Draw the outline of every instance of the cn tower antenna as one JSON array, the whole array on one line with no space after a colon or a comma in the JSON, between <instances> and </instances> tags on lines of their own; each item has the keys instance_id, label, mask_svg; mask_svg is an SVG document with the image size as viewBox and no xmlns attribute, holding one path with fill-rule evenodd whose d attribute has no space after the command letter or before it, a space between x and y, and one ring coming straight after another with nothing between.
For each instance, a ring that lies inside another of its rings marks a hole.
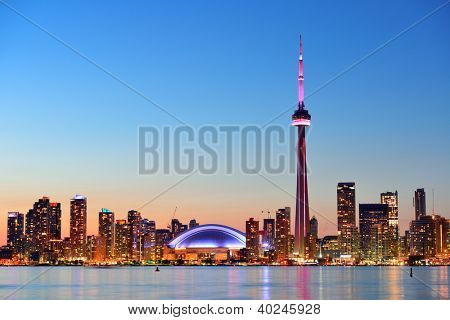
<instances>
[{"instance_id":1,"label":"cn tower antenna","mask_svg":"<svg viewBox=\"0 0 450 320\"><path fill-rule=\"evenodd\" d=\"M303 62L303 57L302 38L300 33L299 55L298 70L298 101L299 99L298 108L303 110L304 106L304 83Z\"/></svg>"}]
</instances>

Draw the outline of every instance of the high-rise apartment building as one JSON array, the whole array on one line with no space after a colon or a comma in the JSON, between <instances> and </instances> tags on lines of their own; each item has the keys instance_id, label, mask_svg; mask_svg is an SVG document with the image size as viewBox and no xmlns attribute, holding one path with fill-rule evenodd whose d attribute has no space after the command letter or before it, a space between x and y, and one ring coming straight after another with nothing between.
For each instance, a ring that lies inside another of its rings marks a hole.
<instances>
[{"instance_id":1,"label":"high-rise apartment building","mask_svg":"<svg viewBox=\"0 0 450 320\"><path fill-rule=\"evenodd\" d=\"M275 232L276 230L275 219L271 218L267 218L263 220L263 246L265 250L271 250L275 248Z\"/></svg>"},{"instance_id":2,"label":"high-rise apartment building","mask_svg":"<svg viewBox=\"0 0 450 320\"><path fill-rule=\"evenodd\" d=\"M387 257L397 259L399 255L399 232L398 215L399 211L398 206L398 192L397 191L393 192L389 192L381 193L381 204L388 204L388 223L387 246Z\"/></svg>"},{"instance_id":3,"label":"high-rise apartment building","mask_svg":"<svg viewBox=\"0 0 450 320\"><path fill-rule=\"evenodd\" d=\"M163 250L164 246L170 242L172 234L170 230L166 229L157 229L156 232L156 244L154 248L154 253L152 253L152 260L159 261L163 259Z\"/></svg>"},{"instance_id":4,"label":"high-rise apartment building","mask_svg":"<svg viewBox=\"0 0 450 320\"><path fill-rule=\"evenodd\" d=\"M45 251L49 250L50 244L50 223L49 219L50 215L50 202L48 197L43 197L34 203L33 208L29 210L26 216L26 226L25 230L26 234L26 252L28 253L30 260L37 261L43 261L43 256Z\"/></svg>"},{"instance_id":5,"label":"high-rise apartment building","mask_svg":"<svg viewBox=\"0 0 450 320\"><path fill-rule=\"evenodd\" d=\"M70 234L72 253L72 259L77 260L84 260L86 257L87 224L87 198L81 195L75 195L70 201Z\"/></svg>"},{"instance_id":6,"label":"high-rise apartment building","mask_svg":"<svg viewBox=\"0 0 450 320\"><path fill-rule=\"evenodd\" d=\"M49 220L49 226L50 240L61 240L61 203L53 202L50 203Z\"/></svg>"},{"instance_id":7,"label":"high-rise apartment building","mask_svg":"<svg viewBox=\"0 0 450 320\"><path fill-rule=\"evenodd\" d=\"M436 240L435 239L436 247L436 256L441 257L447 257L448 252L447 248L448 236L448 228L449 230L448 220L438 215L432 215L433 219L435 228Z\"/></svg>"},{"instance_id":8,"label":"high-rise apartment building","mask_svg":"<svg viewBox=\"0 0 450 320\"><path fill-rule=\"evenodd\" d=\"M24 253L24 214L17 212L8 212L7 229L7 246L12 250L14 255L21 257Z\"/></svg>"},{"instance_id":9,"label":"high-rise apartment building","mask_svg":"<svg viewBox=\"0 0 450 320\"><path fill-rule=\"evenodd\" d=\"M142 258L145 260L153 260L152 255L154 251L154 247L156 244L156 225L155 221L150 220L146 219L142 219L141 224L141 244Z\"/></svg>"},{"instance_id":10,"label":"high-rise apartment building","mask_svg":"<svg viewBox=\"0 0 450 320\"><path fill-rule=\"evenodd\" d=\"M115 228L115 257L116 261L122 262L128 260L129 247L130 231L129 225L125 219L121 219L116 221Z\"/></svg>"},{"instance_id":11,"label":"high-rise apartment building","mask_svg":"<svg viewBox=\"0 0 450 320\"><path fill-rule=\"evenodd\" d=\"M424 216L420 215L418 219L411 221L410 226L410 256L419 256L425 258L431 258L436 256L436 229L435 222L432 216Z\"/></svg>"},{"instance_id":12,"label":"high-rise apartment building","mask_svg":"<svg viewBox=\"0 0 450 320\"><path fill-rule=\"evenodd\" d=\"M421 217L426 216L426 194L424 188L419 188L415 191L414 196L415 220L416 219L417 220Z\"/></svg>"},{"instance_id":13,"label":"high-rise apartment building","mask_svg":"<svg viewBox=\"0 0 450 320\"><path fill-rule=\"evenodd\" d=\"M250 218L250 219L246 221L246 247L248 251L248 257L246 257L250 260L256 260L259 258L260 254L259 231L259 221L255 220L253 219L255 218Z\"/></svg>"},{"instance_id":14,"label":"high-rise apartment building","mask_svg":"<svg viewBox=\"0 0 450 320\"><path fill-rule=\"evenodd\" d=\"M141 213L135 210L130 210L128 213L128 222L130 230L129 237L129 259L132 260L140 261L142 257L141 256Z\"/></svg>"},{"instance_id":15,"label":"high-rise apartment building","mask_svg":"<svg viewBox=\"0 0 450 320\"><path fill-rule=\"evenodd\" d=\"M388 221L388 211L389 209L387 204L380 204L377 203L373 204L359 204L359 219L360 231L361 251L364 258L373 261L380 261L387 258Z\"/></svg>"},{"instance_id":16,"label":"high-rise apartment building","mask_svg":"<svg viewBox=\"0 0 450 320\"><path fill-rule=\"evenodd\" d=\"M105 243L104 248L105 252L103 254L106 260L113 260L115 251L114 252L115 240L115 217L113 212L103 207L99 213L99 236L103 237ZM101 246L99 250L104 249Z\"/></svg>"},{"instance_id":17,"label":"high-rise apartment building","mask_svg":"<svg viewBox=\"0 0 450 320\"><path fill-rule=\"evenodd\" d=\"M276 233L275 250L277 257L278 261L282 261L288 258L290 253L290 221L291 217L290 212L290 207L284 207L286 208L277 210L276 215Z\"/></svg>"},{"instance_id":18,"label":"high-rise apartment building","mask_svg":"<svg viewBox=\"0 0 450 320\"><path fill-rule=\"evenodd\" d=\"M355 182L342 182L337 184L337 209L338 231L338 240L340 248L340 253L346 255L351 255L355 256L357 253L357 246L356 210Z\"/></svg>"},{"instance_id":19,"label":"high-rise apartment building","mask_svg":"<svg viewBox=\"0 0 450 320\"><path fill-rule=\"evenodd\" d=\"M311 235L316 239L318 239L318 228L319 228L318 224L318 220L313 216L310 221L310 225Z\"/></svg>"}]
</instances>

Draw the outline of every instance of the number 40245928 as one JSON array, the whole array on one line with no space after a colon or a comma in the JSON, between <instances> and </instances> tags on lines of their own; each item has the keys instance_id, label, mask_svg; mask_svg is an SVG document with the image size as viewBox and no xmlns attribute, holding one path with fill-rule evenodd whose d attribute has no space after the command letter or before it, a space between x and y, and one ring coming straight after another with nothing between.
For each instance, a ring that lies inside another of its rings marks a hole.
<instances>
[{"instance_id":1,"label":"number 40245928","mask_svg":"<svg viewBox=\"0 0 450 320\"><path fill-rule=\"evenodd\" d=\"M257 311L258 313L265 314L320 314L320 304L283 304L285 305L277 304L261 304Z\"/></svg>"}]
</instances>

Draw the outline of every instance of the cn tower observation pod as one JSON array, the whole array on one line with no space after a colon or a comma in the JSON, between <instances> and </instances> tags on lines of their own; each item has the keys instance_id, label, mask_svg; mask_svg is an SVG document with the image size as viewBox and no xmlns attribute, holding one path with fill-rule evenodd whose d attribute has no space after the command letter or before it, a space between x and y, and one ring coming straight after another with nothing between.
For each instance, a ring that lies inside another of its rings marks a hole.
<instances>
[{"instance_id":1,"label":"cn tower observation pod","mask_svg":"<svg viewBox=\"0 0 450 320\"><path fill-rule=\"evenodd\" d=\"M168 245L168 247L173 249L204 248L219 248L238 249L245 248L246 242L245 234L233 228L227 226L215 224L204 224L186 231L174 238Z\"/></svg>"}]
</instances>

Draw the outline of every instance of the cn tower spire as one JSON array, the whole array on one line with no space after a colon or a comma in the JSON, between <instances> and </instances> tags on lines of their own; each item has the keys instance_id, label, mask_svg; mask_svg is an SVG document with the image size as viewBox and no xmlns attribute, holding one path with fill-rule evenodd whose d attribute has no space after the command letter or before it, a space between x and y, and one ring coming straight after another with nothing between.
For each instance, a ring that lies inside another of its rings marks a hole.
<instances>
[{"instance_id":1,"label":"cn tower spire","mask_svg":"<svg viewBox=\"0 0 450 320\"><path fill-rule=\"evenodd\" d=\"M298 71L298 108L300 109L304 109L304 83L303 64L303 55L302 42L302 38L300 34L299 54Z\"/></svg>"}]
</instances>

